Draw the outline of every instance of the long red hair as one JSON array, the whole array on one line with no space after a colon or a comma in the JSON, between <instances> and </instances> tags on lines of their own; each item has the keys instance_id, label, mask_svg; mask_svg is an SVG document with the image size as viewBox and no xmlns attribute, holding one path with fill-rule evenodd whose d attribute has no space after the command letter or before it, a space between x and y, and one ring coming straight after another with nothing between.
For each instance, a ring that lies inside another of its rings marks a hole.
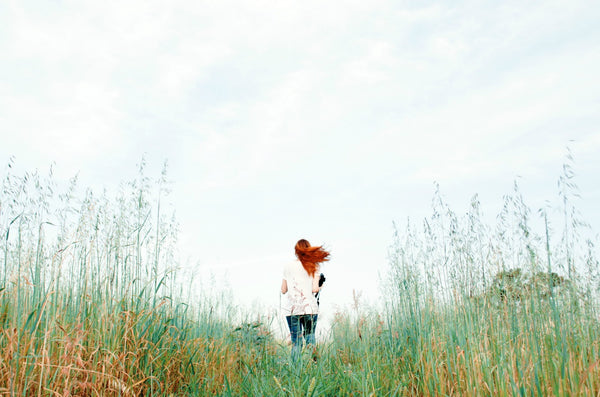
<instances>
[{"instance_id":1,"label":"long red hair","mask_svg":"<svg viewBox=\"0 0 600 397\"><path fill-rule=\"evenodd\" d=\"M330 253L323 248L323 246L311 246L307 240L301 239L295 244L295 251L296 255L309 275L312 277L319 268L321 263L329 260Z\"/></svg>"}]
</instances>

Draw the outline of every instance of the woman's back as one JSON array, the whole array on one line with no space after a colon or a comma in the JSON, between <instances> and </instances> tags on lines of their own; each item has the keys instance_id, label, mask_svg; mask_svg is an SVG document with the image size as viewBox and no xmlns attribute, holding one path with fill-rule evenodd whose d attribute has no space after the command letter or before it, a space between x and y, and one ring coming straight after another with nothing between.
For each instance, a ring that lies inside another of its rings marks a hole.
<instances>
[{"instance_id":1,"label":"woman's back","mask_svg":"<svg viewBox=\"0 0 600 397\"><path fill-rule=\"evenodd\" d=\"M288 288L286 310L288 315L314 314L318 314L318 306L317 301L313 293L315 286L315 282L318 288L318 278L315 279L315 276L310 276L304 268L298 259L289 263L285 266L283 278L286 280Z\"/></svg>"}]
</instances>

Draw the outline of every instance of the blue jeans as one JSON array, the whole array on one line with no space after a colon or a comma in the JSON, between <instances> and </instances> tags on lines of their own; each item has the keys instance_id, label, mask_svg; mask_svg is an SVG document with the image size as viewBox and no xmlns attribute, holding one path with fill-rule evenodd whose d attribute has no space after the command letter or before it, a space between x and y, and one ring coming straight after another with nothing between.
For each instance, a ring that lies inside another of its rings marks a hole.
<instances>
[{"instance_id":1,"label":"blue jeans","mask_svg":"<svg viewBox=\"0 0 600 397\"><path fill-rule=\"evenodd\" d=\"M304 338L308 346L310 344L315 345L315 332L318 314L305 314L303 315L296 315L286 316L287 322L290 330L292 346L292 357L293 361L297 361L300 355L303 343L302 337L302 333L304 333Z\"/></svg>"}]
</instances>

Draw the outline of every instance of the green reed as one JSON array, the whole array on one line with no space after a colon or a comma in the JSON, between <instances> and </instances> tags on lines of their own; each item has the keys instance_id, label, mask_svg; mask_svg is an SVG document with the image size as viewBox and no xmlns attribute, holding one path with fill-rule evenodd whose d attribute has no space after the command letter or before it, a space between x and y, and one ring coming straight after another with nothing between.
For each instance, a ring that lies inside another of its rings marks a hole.
<instances>
[{"instance_id":1,"label":"green reed","mask_svg":"<svg viewBox=\"0 0 600 397\"><path fill-rule=\"evenodd\" d=\"M0 395L162 396L169 395L369 396L446 395L597 395L600 389L600 328L598 318L600 269L596 247L590 231L573 204L578 197L570 154L559 181L558 203L532 212L516 183L493 224L484 217L477 195L463 214L456 214L445 202L437 185L432 202L432 215L420 222L396 227L389 253L389 270L382 284L385 305L373 309L360 304L360 293L356 294L354 307L336 315L328 337L320 342L316 351L305 349L300 363L290 363L290 346L272 335L270 321L255 313L239 313L225 293L201 287L176 261L177 223L168 204L169 184L165 166L156 181L146 176L146 161L140 161L136 178L120 185L116 194L79 189L76 177L64 185L56 181L52 172L15 175L10 160L0 193L0 259L4 267L0 273Z\"/></svg>"},{"instance_id":2,"label":"green reed","mask_svg":"<svg viewBox=\"0 0 600 397\"><path fill-rule=\"evenodd\" d=\"M61 191L51 172L44 176L37 172L17 176L10 172L14 166L10 161L0 196L0 226L4 240L2 246L3 267L0 294L0 320L3 330L0 338L0 391L12 395L46 394L50 392L85 394L100 390L105 393L162 395L164 387L169 387L169 379L179 379L193 368L186 355L195 355L214 344L211 339L227 333L223 322L226 318L208 317L203 310L189 309L176 285L182 284L185 274L178 272L174 261L177 224L161 205L161 199L168 193L165 167L153 191L150 179L144 175L145 161L141 162L138 175L133 181L121 185L115 198L110 198L105 191L100 196L89 190L78 192L76 177Z\"/></svg>"},{"instance_id":3,"label":"green reed","mask_svg":"<svg viewBox=\"0 0 600 397\"><path fill-rule=\"evenodd\" d=\"M437 191L434 200L434 214L424 221L423 230L418 232L409 224L403 234L397 232L390 256L391 267L387 282L388 301L386 311L393 349L389 353L390 358L399 355L409 363L409 371L413 376L412 393L438 395L530 395L587 395L599 392L598 376L600 324L596 315L598 302L598 263L593 242L582 238L589 230L570 201L577 196L571 166L565 165L559 184L564 229L559 239L554 239L550 230L548 208L539 211L537 223L543 225L541 233L532 227L532 214L516 184L513 193L506 196L495 229L482 222L477 196L473 198L469 211L461 218L446 206Z\"/></svg>"}]
</instances>

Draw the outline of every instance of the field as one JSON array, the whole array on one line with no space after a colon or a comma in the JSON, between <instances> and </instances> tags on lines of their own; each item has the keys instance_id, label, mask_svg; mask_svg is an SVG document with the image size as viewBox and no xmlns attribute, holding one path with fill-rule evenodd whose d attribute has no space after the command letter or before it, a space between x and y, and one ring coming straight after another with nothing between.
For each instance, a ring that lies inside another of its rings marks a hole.
<instances>
[{"instance_id":1,"label":"field","mask_svg":"<svg viewBox=\"0 0 600 397\"><path fill-rule=\"evenodd\" d=\"M357 305L348 312L337 314L328 338L320 341L314 361L312 349L306 349L299 364L289 362L290 346L270 333L270 323L251 314L245 315L210 294L193 294L188 276L176 267L177 222L163 204L170 191L165 171L156 182L145 176L143 161L137 179L121 185L115 197L79 190L76 179L63 186L50 174L13 175L8 166L0 195L0 396L143 396L232 395L302 396L505 395L600 395L600 325L598 307L600 268L592 234L572 203L576 200L577 190L569 163L559 179L558 204L533 213L515 185L493 227L484 221L476 195L467 214L459 216L445 204L439 191L433 196L432 215L420 223L397 227L389 253L389 272L383 283L385 302L380 310Z\"/></svg>"}]
</instances>

